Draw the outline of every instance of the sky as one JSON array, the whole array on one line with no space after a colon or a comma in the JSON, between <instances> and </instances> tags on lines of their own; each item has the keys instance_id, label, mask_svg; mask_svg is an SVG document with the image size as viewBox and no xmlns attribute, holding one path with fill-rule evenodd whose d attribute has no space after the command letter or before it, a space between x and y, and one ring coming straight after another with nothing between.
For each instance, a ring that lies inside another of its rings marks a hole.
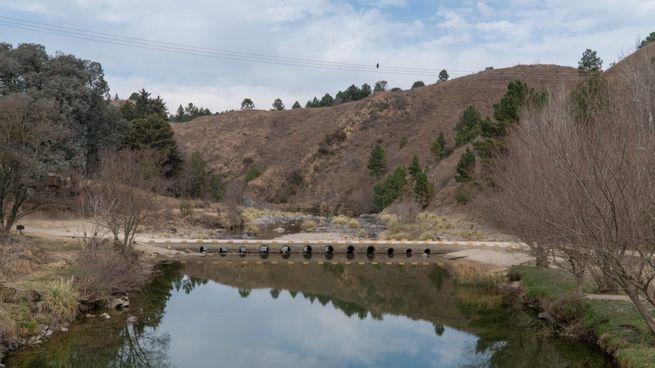
<instances>
[{"instance_id":1,"label":"sky","mask_svg":"<svg viewBox=\"0 0 655 368\"><path fill-rule=\"evenodd\" d=\"M351 85L386 80L390 87L409 88L415 80L434 83L440 70L445 68L453 78L492 66L496 68L538 63L575 66L586 48L596 49L607 65L634 51L637 41L654 31L655 0L506 0L490 1L364 0L184 0L0 0L0 41L12 43L41 43L53 54L59 51L102 63L112 93L124 98L138 89L145 88L166 101L170 112L189 102L218 111L238 108L245 97L251 98L258 109L270 109L274 98L281 98L289 109L295 100L303 104L315 96L320 97L327 92L333 95ZM207 51L167 52L160 47L145 48L133 43L119 45L63 36L60 32L35 31L33 27L16 27L16 22L3 17L141 39L211 49L250 53L245 59L207 56ZM339 64L335 67L307 67L307 60ZM279 62L280 58L302 59L300 63ZM340 63L366 65L349 68Z\"/></svg>"}]
</instances>

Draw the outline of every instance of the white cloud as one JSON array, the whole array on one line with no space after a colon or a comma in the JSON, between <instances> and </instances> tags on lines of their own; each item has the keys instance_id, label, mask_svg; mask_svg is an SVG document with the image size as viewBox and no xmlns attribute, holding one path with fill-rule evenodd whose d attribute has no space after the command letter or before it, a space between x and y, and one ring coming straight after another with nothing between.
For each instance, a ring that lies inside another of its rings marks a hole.
<instances>
[{"instance_id":1,"label":"white cloud","mask_svg":"<svg viewBox=\"0 0 655 368\"><path fill-rule=\"evenodd\" d=\"M289 107L296 99L302 104L312 97L335 92L352 84L370 83L385 78L392 86L409 87L414 80L435 81L436 75L399 75L386 72L384 67L395 66L466 71L475 71L490 65L500 67L536 61L574 66L585 48L596 48L607 64L632 48L636 37L653 31L651 14L655 13L655 1L625 0L621 2L610 0L587 1L549 0L464 1L450 7L434 5L431 11L413 9L418 5L402 0L272 0L233 1L189 0L182 6L176 0L91 0L59 1L54 7L51 0L5 0L0 3L0 11L5 15L111 33L182 44L313 60L374 65L379 62L383 68L373 73L318 69L262 63L249 63L206 57L183 55L101 44L3 27L3 42L39 42L45 44L50 52L60 50L102 62L112 90L123 96L144 86L162 95L172 108L190 101L217 110L237 108L244 97L253 97L258 107L269 108L274 98L281 97Z\"/></svg>"}]
</instances>

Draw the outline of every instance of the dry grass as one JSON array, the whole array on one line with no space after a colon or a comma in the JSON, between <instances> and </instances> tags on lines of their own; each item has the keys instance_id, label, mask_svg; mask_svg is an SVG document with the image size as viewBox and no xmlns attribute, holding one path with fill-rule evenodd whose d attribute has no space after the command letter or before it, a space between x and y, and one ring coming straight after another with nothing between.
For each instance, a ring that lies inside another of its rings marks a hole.
<instances>
[{"instance_id":1,"label":"dry grass","mask_svg":"<svg viewBox=\"0 0 655 368\"><path fill-rule=\"evenodd\" d=\"M53 281L46 285L43 295L43 299L39 304L39 311L49 316L54 320L61 322L71 322L75 317L78 310L78 294L72 278L67 280L61 279Z\"/></svg>"},{"instance_id":2,"label":"dry grass","mask_svg":"<svg viewBox=\"0 0 655 368\"><path fill-rule=\"evenodd\" d=\"M357 210L369 208L372 198L372 189L361 185L370 181L367 170L362 170L361 158L367 158L371 148L379 137L397 136L385 143L388 161L395 163L409 163L415 151L421 163L431 163L430 178L431 182L454 188L451 178L459 155L454 154L437 163L429 148L439 132L443 132L450 144L453 140L453 126L466 108L474 101L475 107L484 115L491 114L493 106L507 90L507 85L517 73L530 87L540 90L547 88L554 90L574 84L578 72L573 68L544 65L533 65L493 70L409 91L379 93L362 100L326 108L277 111L249 110L199 118L190 123L172 125L180 149L189 153L194 150L202 151L210 161L210 166L230 174L225 180L243 182L248 166L253 165L267 169L260 179L248 183L247 195L256 201L263 201L287 189L286 179L290 170L297 169L314 184L301 187L289 204L293 206L318 207L315 199L325 202L322 213L326 215L339 204L347 203ZM337 154L321 156L318 151L324 137L337 130L347 131L347 139L330 148ZM439 190L435 195L435 203L448 202L454 205L453 191ZM411 142L412 149L400 148L398 143L403 135ZM407 116L411 116L411 123L407 124ZM402 135L397 134L400 126L403 131Z\"/></svg>"},{"instance_id":3,"label":"dry grass","mask_svg":"<svg viewBox=\"0 0 655 368\"><path fill-rule=\"evenodd\" d=\"M349 217L343 215L339 215L332 218L332 223L336 225L345 225L349 223L350 219Z\"/></svg>"},{"instance_id":4,"label":"dry grass","mask_svg":"<svg viewBox=\"0 0 655 368\"><path fill-rule=\"evenodd\" d=\"M483 270L464 263L457 263L452 266L451 273L455 281L460 285L483 286L495 286L504 283L506 278L504 272L500 271L495 271Z\"/></svg>"},{"instance_id":5,"label":"dry grass","mask_svg":"<svg viewBox=\"0 0 655 368\"><path fill-rule=\"evenodd\" d=\"M31 251L17 244L0 244L0 282L5 281L12 280L18 277L29 274L33 271L35 266L41 263L39 259L33 255Z\"/></svg>"},{"instance_id":6,"label":"dry grass","mask_svg":"<svg viewBox=\"0 0 655 368\"><path fill-rule=\"evenodd\" d=\"M15 321L8 313L4 311L0 308L0 341L6 341L12 339L16 337L18 333L18 328Z\"/></svg>"},{"instance_id":7,"label":"dry grass","mask_svg":"<svg viewBox=\"0 0 655 368\"><path fill-rule=\"evenodd\" d=\"M317 225L317 224L315 221L311 220L304 220L301 224L301 229L304 231L313 231L316 229Z\"/></svg>"},{"instance_id":8,"label":"dry grass","mask_svg":"<svg viewBox=\"0 0 655 368\"><path fill-rule=\"evenodd\" d=\"M480 230L480 226L472 222L461 215L440 215L428 211L424 211L417 214L414 221L409 223L400 220L398 215L385 212L380 215L380 219L387 225L387 229L382 235L382 239L387 239L400 240L404 239L411 240L437 240L441 238L468 240L481 240L485 239L484 233Z\"/></svg>"}]
</instances>

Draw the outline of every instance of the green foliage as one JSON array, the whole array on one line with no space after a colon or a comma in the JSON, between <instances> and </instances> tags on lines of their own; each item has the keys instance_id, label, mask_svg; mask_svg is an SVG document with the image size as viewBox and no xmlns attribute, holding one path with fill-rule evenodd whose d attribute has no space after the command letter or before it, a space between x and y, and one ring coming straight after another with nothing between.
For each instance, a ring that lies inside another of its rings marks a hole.
<instances>
[{"instance_id":1,"label":"green foliage","mask_svg":"<svg viewBox=\"0 0 655 368\"><path fill-rule=\"evenodd\" d=\"M435 140L432 144L430 149L437 159L441 159L445 157L446 157L447 148L446 147L446 142L444 134L440 132Z\"/></svg>"},{"instance_id":2,"label":"green foliage","mask_svg":"<svg viewBox=\"0 0 655 368\"><path fill-rule=\"evenodd\" d=\"M609 85L606 79L599 73L594 73L585 78L577 83L570 95L571 104L573 109L574 115L577 121L583 124L588 123L592 117L592 112L597 113L602 111L609 104L607 92Z\"/></svg>"},{"instance_id":3,"label":"green foliage","mask_svg":"<svg viewBox=\"0 0 655 368\"><path fill-rule=\"evenodd\" d=\"M249 182L261 176L262 172L259 168L255 166L251 166L246 173L245 178L246 182Z\"/></svg>"},{"instance_id":4,"label":"green foliage","mask_svg":"<svg viewBox=\"0 0 655 368\"><path fill-rule=\"evenodd\" d=\"M349 86L345 91L338 91L336 95L334 104L338 104L347 102L360 100L368 97L371 93L371 87L365 83L360 88L354 85Z\"/></svg>"},{"instance_id":5,"label":"green foliage","mask_svg":"<svg viewBox=\"0 0 655 368\"><path fill-rule=\"evenodd\" d=\"M473 194L473 190L472 186L465 184L463 184L458 186L455 190L455 198L457 203L463 205L469 202Z\"/></svg>"},{"instance_id":6,"label":"green foliage","mask_svg":"<svg viewBox=\"0 0 655 368\"><path fill-rule=\"evenodd\" d=\"M73 168L78 168L85 172L93 171L98 164L98 152L103 149L114 148L120 143L120 138L126 125L117 108L109 104L108 96L109 88L104 78L104 71L100 64L89 60L79 59L72 55L61 53L49 56L42 45L24 43L14 47L7 43L0 43L0 96L8 96L16 94L26 95L37 100L52 100L66 123L64 128L71 141L64 147L67 152L67 160Z\"/></svg>"},{"instance_id":7,"label":"green foliage","mask_svg":"<svg viewBox=\"0 0 655 368\"><path fill-rule=\"evenodd\" d=\"M370 154L369 161L367 167L369 171L370 176L379 177L384 173L386 164L385 152L383 148L377 143L373 148Z\"/></svg>"},{"instance_id":8,"label":"green foliage","mask_svg":"<svg viewBox=\"0 0 655 368\"><path fill-rule=\"evenodd\" d=\"M247 110L254 109L255 107L255 105L251 98L245 98L244 99L241 104L241 109L243 110Z\"/></svg>"},{"instance_id":9,"label":"green foliage","mask_svg":"<svg viewBox=\"0 0 655 368\"><path fill-rule=\"evenodd\" d=\"M434 190L432 186L429 182L427 175L427 169L423 170L419 168L419 169L414 178L414 194L417 201L422 207L426 207L429 203L429 201L433 194Z\"/></svg>"},{"instance_id":10,"label":"green foliage","mask_svg":"<svg viewBox=\"0 0 655 368\"><path fill-rule=\"evenodd\" d=\"M298 101L294 101L296 102L292 105L292 109L297 109L302 108L302 107Z\"/></svg>"},{"instance_id":11,"label":"green foliage","mask_svg":"<svg viewBox=\"0 0 655 368\"><path fill-rule=\"evenodd\" d=\"M420 88L425 86L425 83L422 81L418 81L414 82L411 88L411 89Z\"/></svg>"},{"instance_id":12,"label":"green foliage","mask_svg":"<svg viewBox=\"0 0 655 368\"><path fill-rule=\"evenodd\" d=\"M151 94L144 89L141 90L132 94L126 103L121 106L121 112L126 120L130 121L138 119L142 119L152 115L156 115L160 117L164 120L168 120L167 108L161 97L151 98Z\"/></svg>"},{"instance_id":13,"label":"green foliage","mask_svg":"<svg viewBox=\"0 0 655 368\"><path fill-rule=\"evenodd\" d=\"M186 201L182 201L179 206L180 210L180 216L183 217L191 217L193 214L193 208L190 202Z\"/></svg>"},{"instance_id":14,"label":"green foliage","mask_svg":"<svg viewBox=\"0 0 655 368\"><path fill-rule=\"evenodd\" d=\"M388 176L374 187L374 208L379 211L390 205L393 201L399 197L406 185L407 170L403 166L396 168L392 174Z\"/></svg>"},{"instance_id":15,"label":"green foliage","mask_svg":"<svg viewBox=\"0 0 655 368\"><path fill-rule=\"evenodd\" d=\"M456 169L457 174L454 179L458 182L468 182L472 180L472 176L475 165L475 157L468 147L467 147L465 152L461 155L458 163Z\"/></svg>"},{"instance_id":16,"label":"green foliage","mask_svg":"<svg viewBox=\"0 0 655 368\"><path fill-rule=\"evenodd\" d=\"M446 70L444 69L442 70L441 70L438 76L438 83L441 83L447 81L449 78L449 76Z\"/></svg>"},{"instance_id":17,"label":"green foliage","mask_svg":"<svg viewBox=\"0 0 655 368\"><path fill-rule=\"evenodd\" d=\"M172 116L170 120L176 122L187 122L199 117L204 116L212 115L212 112L207 108L200 108L194 105L193 103L189 102L185 108L180 104L177 110L176 115Z\"/></svg>"},{"instance_id":18,"label":"green foliage","mask_svg":"<svg viewBox=\"0 0 655 368\"><path fill-rule=\"evenodd\" d=\"M403 136L400 140L399 144L399 148L404 148L408 142L408 138L405 136Z\"/></svg>"},{"instance_id":19,"label":"green foliage","mask_svg":"<svg viewBox=\"0 0 655 368\"><path fill-rule=\"evenodd\" d=\"M161 172L167 177L173 177L179 172L182 162L180 155L178 151L173 131L168 123L161 115L154 114L144 118L140 118L130 122L129 128L124 140L125 145L131 149L148 149L157 152L161 160Z\"/></svg>"},{"instance_id":20,"label":"green foliage","mask_svg":"<svg viewBox=\"0 0 655 368\"><path fill-rule=\"evenodd\" d=\"M328 93L326 93L321 99L319 105L319 107L323 107L332 106L334 103L334 98Z\"/></svg>"},{"instance_id":21,"label":"green foliage","mask_svg":"<svg viewBox=\"0 0 655 368\"><path fill-rule=\"evenodd\" d=\"M639 48L645 47L644 46L647 44L653 42L655 42L655 32L652 32L640 43Z\"/></svg>"},{"instance_id":22,"label":"green foliage","mask_svg":"<svg viewBox=\"0 0 655 368\"><path fill-rule=\"evenodd\" d=\"M414 154L411 160L409 167L408 166L408 171L410 175L413 179L416 179L417 175L421 172L421 169L419 161L417 156Z\"/></svg>"},{"instance_id":23,"label":"green foliage","mask_svg":"<svg viewBox=\"0 0 655 368\"><path fill-rule=\"evenodd\" d=\"M603 62L601 58L597 54L596 50L586 49L583 54L578 64L578 72L585 74L598 73L602 71L602 66Z\"/></svg>"},{"instance_id":24,"label":"green foliage","mask_svg":"<svg viewBox=\"0 0 655 368\"><path fill-rule=\"evenodd\" d=\"M315 97L314 96L313 100L307 102L305 107L307 108L311 108L320 107L320 101Z\"/></svg>"},{"instance_id":25,"label":"green foliage","mask_svg":"<svg viewBox=\"0 0 655 368\"><path fill-rule=\"evenodd\" d=\"M381 80L383 81L378 81L375 83L373 91L376 92L381 92L386 90L387 88L387 81Z\"/></svg>"},{"instance_id":26,"label":"green foliage","mask_svg":"<svg viewBox=\"0 0 655 368\"><path fill-rule=\"evenodd\" d=\"M278 111L286 109L284 104L280 98L276 98L272 104L273 110L277 110Z\"/></svg>"},{"instance_id":27,"label":"green foliage","mask_svg":"<svg viewBox=\"0 0 655 368\"><path fill-rule=\"evenodd\" d=\"M494 119L485 118L480 123L480 136L483 138L473 143L480 158L486 161L492 157L496 152L502 152L504 145L504 138L507 134L509 128L514 124L518 123L522 109L529 107L542 107L548 102L548 95L546 91L536 92L533 88L529 88L525 82L518 80L513 80L508 85L506 93L501 98L499 102L493 106L494 112Z\"/></svg>"},{"instance_id":28,"label":"green foliage","mask_svg":"<svg viewBox=\"0 0 655 368\"><path fill-rule=\"evenodd\" d=\"M222 176L212 173L210 176L208 189L208 193L211 199L218 201L222 199L225 191L225 187Z\"/></svg>"},{"instance_id":29,"label":"green foliage","mask_svg":"<svg viewBox=\"0 0 655 368\"><path fill-rule=\"evenodd\" d=\"M456 146L460 146L472 141L474 139L479 135L482 118L481 114L473 106L469 106L463 113L459 120L456 124L454 128L456 134L455 141Z\"/></svg>"}]
</instances>

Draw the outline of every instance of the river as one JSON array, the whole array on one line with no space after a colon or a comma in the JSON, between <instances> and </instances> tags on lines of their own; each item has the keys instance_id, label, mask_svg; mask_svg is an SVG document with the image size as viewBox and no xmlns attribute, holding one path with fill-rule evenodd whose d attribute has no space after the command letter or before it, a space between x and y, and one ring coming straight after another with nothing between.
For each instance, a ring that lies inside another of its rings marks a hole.
<instances>
[{"instance_id":1,"label":"river","mask_svg":"<svg viewBox=\"0 0 655 368\"><path fill-rule=\"evenodd\" d=\"M381 367L612 367L611 361L602 353L590 345L554 336L533 317L521 311L494 290L458 284L451 279L445 269L433 264L426 266L363 264L262 264L213 261L209 257L202 260L161 265L152 281L141 295L133 298L129 310L113 312L110 319L81 317L67 333L59 334L40 346L25 348L10 356L6 363L8 368L37 367Z\"/></svg>"}]
</instances>

